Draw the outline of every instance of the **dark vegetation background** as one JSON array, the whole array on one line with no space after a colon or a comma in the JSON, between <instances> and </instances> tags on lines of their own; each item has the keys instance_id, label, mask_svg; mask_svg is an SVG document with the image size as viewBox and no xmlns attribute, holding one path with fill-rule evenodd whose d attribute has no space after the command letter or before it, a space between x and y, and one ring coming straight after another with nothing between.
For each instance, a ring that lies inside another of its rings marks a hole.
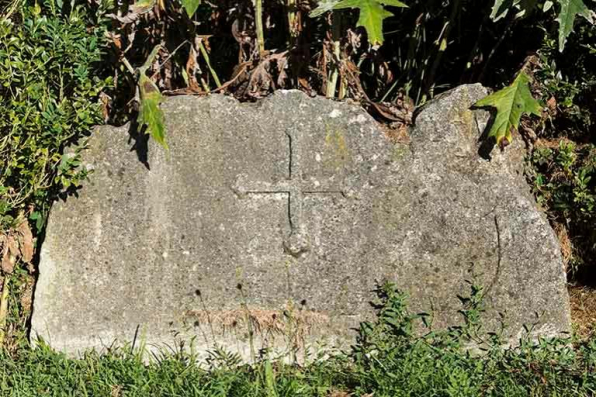
<instances>
[{"instance_id":1,"label":"dark vegetation background","mask_svg":"<svg viewBox=\"0 0 596 397\"><path fill-rule=\"evenodd\" d=\"M584 18L578 18L564 50L560 53L556 5L545 11L547 1L536 1L532 11L519 16L519 1L504 2L510 12L495 23L490 17L494 2L467 0L407 0L408 8L387 8L395 15L384 20L384 44L371 46L365 30L357 26L358 11L342 10L311 19L308 15L317 5L311 0L265 0L263 4L264 50L259 47L254 5L250 0L203 1L192 17L174 0L115 1L84 0L0 0L0 283L0 345L14 352L26 344L27 321L30 313L37 249L42 241L46 218L52 201L76 191L86 172L78 168L78 154L93 125L105 122L119 124L138 119L139 67L146 65L148 77L162 95L225 93L247 101L256 100L280 88L297 88L314 95L358 101L399 138L406 139L416 108L438 94L459 84L479 82L496 90L510 83L520 69L533 77L532 92L544 107L542 117L524 118L516 139L524 139L528 148L527 176L540 206L546 211L560 239L571 285L596 287L596 146L596 28ZM157 45L160 50L146 63Z\"/></svg>"}]
</instances>

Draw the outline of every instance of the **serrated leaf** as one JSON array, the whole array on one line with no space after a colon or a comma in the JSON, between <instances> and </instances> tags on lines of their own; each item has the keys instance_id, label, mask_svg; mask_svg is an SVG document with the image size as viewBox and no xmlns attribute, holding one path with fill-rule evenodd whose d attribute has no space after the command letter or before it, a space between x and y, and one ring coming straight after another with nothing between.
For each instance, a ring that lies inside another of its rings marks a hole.
<instances>
[{"instance_id":1,"label":"serrated leaf","mask_svg":"<svg viewBox=\"0 0 596 397\"><path fill-rule=\"evenodd\" d=\"M587 19L590 23L594 23L594 18L593 14L584 3L582 0L559 0L560 8L560 12L557 18L559 25L559 50L562 52L568 37L573 30L575 18L579 15Z\"/></svg>"},{"instance_id":2,"label":"serrated leaf","mask_svg":"<svg viewBox=\"0 0 596 397\"><path fill-rule=\"evenodd\" d=\"M383 31L383 21L394 14L385 9L384 6L403 7L407 7L407 5L398 0L343 0L334 3L328 0L320 3L318 7L311 14L311 16L317 16L322 14L327 11L342 9L359 9L359 17L357 26L362 27L366 30L370 44L374 46L382 44L384 40Z\"/></svg>"},{"instance_id":3,"label":"serrated leaf","mask_svg":"<svg viewBox=\"0 0 596 397\"><path fill-rule=\"evenodd\" d=\"M181 0L182 5L189 17L192 17L195 13L201 3L201 0Z\"/></svg>"},{"instance_id":4,"label":"serrated leaf","mask_svg":"<svg viewBox=\"0 0 596 397\"><path fill-rule=\"evenodd\" d=\"M157 86L145 75L141 74L139 81L140 101L140 107L139 120L141 124L147 126L147 131L155 141L162 145L167 151L168 147L165 137L165 118L163 112L160 107L163 98Z\"/></svg>"},{"instance_id":5,"label":"serrated leaf","mask_svg":"<svg viewBox=\"0 0 596 397\"><path fill-rule=\"evenodd\" d=\"M318 2L318 6L308 14L311 18L315 18L320 16L326 12L332 11L336 4L337 4L341 1L339 0L322 0Z\"/></svg>"},{"instance_id":6,"label":"serrated leaf","mask_svg":"<svg viewBox=\"0 0 596 397\"><path fill-rule=\"evenodd\" d=\"M490 17L493 21L497 21L507 15L508 11L511 6L511 1L509 0L495 0L495 3L492 8Z\"/></svg>"},{"instance_id":7,"label":"serrated leaf","mask_svg":"<svg viewBox=\"0 0 596 397\"><path fill-rule=\"evenodd\" d=\"M498 146L503 148L512 142L512 129L518 129L522 114L533 114L539 116L541 115L542 108L539 102L533 98L529 85L531 79L526 73L521 71L511 85L484 98L474 104L475 107L489 107L496 108L497 112L494 122L489 133L489 137L494 137Z\"/></svg>"},{"instance_id":8,"label":"serrated leaf","mask_svg":"<svg viewBox=\"0 0 596 397\"><path fill-rule=\"evenodd\" d=\"M491 11L490 17L493 21L497 21L507 16L510 10L514 10L516 18L523 18L528 16L535 9L537 4L537 0L495 0L494 4Z\"/></svg>"}]
</instances>

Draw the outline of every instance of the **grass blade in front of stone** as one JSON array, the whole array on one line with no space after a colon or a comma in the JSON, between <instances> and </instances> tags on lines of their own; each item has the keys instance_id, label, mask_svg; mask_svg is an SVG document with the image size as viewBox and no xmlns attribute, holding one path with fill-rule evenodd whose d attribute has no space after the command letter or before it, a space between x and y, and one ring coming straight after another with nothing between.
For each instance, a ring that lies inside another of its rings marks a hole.
<instances>
[{"instance_id":1,"label":"grass blade in front of stone","mask_svg":"<svg viewBox=\"0 0 596 397\"><path fill-rule=\"evenodd\" d=\"M571 344L569 339L542 339L537 342L522 340L518 348L502 349L500 338L492 337L482 355L474 354L468 349L470 337L477 338L479 305L480 299L470 299L471 304L462 311L464 325L441 332L432 332L424 336L415 336L411 331L419 317L406 311L405 296L388 285L379 290L378 318L374 322L362 324L356 343L351 352L336 355L326 360L314 359L307 365L286 364L282 361L263 358L252 364L243 364L238 356L215 350L208 361L198 366L192 354L169 351L155 357L149 362L143 361L143 355L128 348L117 349L101 355L91 351L78 360L70 359L42 344L37 349L22 349L12 354L0 351L0 395L5 396L249 396L271 397L276 396L459 396L588 396L596 393L596 339ZM482 289L477 288L472 291L482 294Z\"/></svg>"}]
</instances>

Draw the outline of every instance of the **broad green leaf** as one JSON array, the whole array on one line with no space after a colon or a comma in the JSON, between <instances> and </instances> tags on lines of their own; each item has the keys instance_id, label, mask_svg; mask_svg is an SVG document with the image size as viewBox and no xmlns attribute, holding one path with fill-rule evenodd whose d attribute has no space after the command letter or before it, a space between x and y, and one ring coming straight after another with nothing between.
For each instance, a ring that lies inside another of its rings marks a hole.
<instances>
[{"instance_id":1,"label":"broad green leaf","mask_svg":"<svg viewBox=\"0 0 596 397\"><path fill-rule=\"evenodd\" d=\"M490 17L493 21L496 21L504 17L508 13L509 9L511 6L511 1L503 0L495 0L495 4L493 6Z\"/></svg>"},{"instance_id":2,"label":"broad green leaf","mask_svg":"<svg viewBox=\"0 0 596 397\"><path fill-rule=\"evenodd\" d=\"M165 137L165 120L163 112L160 108L160 105L162 101L162 96L157 86L143 73L140 77L139 81L140 99L140 109L139 120L141 124L147 126L147 131L155 141L162 145L167 151L168 147Z\"/></svg>"},{"instance_id":3,"label":"broad green leaf","mask_svg":"<svg viewBox=\"0 0 596 397\"><path fill-rule=\"evenodd\" d=\"M339 0L322 0L318 2L318 6L313 10L311 11L309 15L311 18L315 18L320 16L326 12L331 11L334 9L335 5L339 3L341 1Z\"/></svg>"},{"instance_id":4,"label":"broad green leaf","mask_svg":"<svg viewBox=\"0 0 596 397\"><path fill-rule=\"evenodd\" d=\"M186 11L189 17L192 17L195 13L201 3L201 0L181 0L182 5Z\"/></svg>"},{"instance_id":5,"label":"broad green leaf","mask_svg":"<svg viewBox=\"0 0 596 397\"><path fill-rule=\"evenodd\" d=\"M553 1L550 0L546 0L543 6L543 12L547 12L551 9L554 4Z\"/></svg>"},{"instance_id":6,"label":"broad green leaf","mask_svg":"<svg viewBox=\"0 0 596 397\"><path fill-rule=\"evenodd\" d=\"M527 17L536 8L537 4L537 0L495 0L490 16L493 21L497 21L505 17L512 9L515 13L515 17L520 18Z\"/></svg>"},{"instance_id":7,"label":"broad green leaf","mask_svg":"<svg viewBox=\"0 0 596 397\"><path fill-rule=\"evenodd\" d=\"M562 53L567 39L573 30L574 22L577 15L584 16L590 23L594 23L594 19L593 14L584 3L583 0L559 0L560 8L560 12L557 20L559 24L559 49Z\"/></svg>"},{"instance_id":8,"label":"broad green leaf","mask_svg":"<svg viewBox=\"0 0 596 397\"><path fill-rule=\"evenodd\" d=\"M512 142L512 130L516 130L519 126L522 114L532 114L540 116L542 108L538 101L534 99L529 88L530 78L526 73L521 71L511 85L486 97L474 104L475 107L491 107L496 108L497 112L494 122L489 133L489 137L494 137L498 146L503 148Z\"/></svg>"},{"instance_id":9,"label":"broad green leaf","mask_svg":"<svg viewBox=\"0 0 596 397\"><path fill-rule=\"evenodd\" d=\"M329 10L346 9L359 9L359 18L357 26L364 27L367 33L369 42L373 45L382 45L384 40L383 31L383 20L394 15L382 6L407 7L407 5L398 0L343 0L335 2L327 0L321 3L311 14L311 16L317 16Z\"/></svg>"}]
</instances>

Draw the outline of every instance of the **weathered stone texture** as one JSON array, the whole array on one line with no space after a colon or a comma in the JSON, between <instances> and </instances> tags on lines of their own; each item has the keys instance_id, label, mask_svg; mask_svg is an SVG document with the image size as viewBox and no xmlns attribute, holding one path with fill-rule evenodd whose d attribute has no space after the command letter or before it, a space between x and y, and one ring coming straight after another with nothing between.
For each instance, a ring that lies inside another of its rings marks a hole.
<instances>
[{"instance_id":1,"label":"weathered stone texture","mask_svg":"<svg viewBox=\"0 0 596 397\"><path fill-rule=\"evenodd\" d=\"M470 294L469 280L485 286L488 329L497 329L501 312L510 335L519 335L523 324L536 323L535 333L551 336L569 329L569 309L559 245L545 217L538 211L521 172L523 149L520 142L488 161L478 156L478 139L489 114L468 108L487 93L480 85L463 86L428 104L417 117L410 144L392 143L365 112L356 106L306 96L298 92L279 92L257 104L242 104L223 96L170 98L165 105L171 151L169 158L156 144L149 142L148 170L132 147L126 128L101 127L92 137L83 162L95 171L79 195L54 205L41 255L40 276L35 295L32 336L41 336L58 349L73 352L133 339L137 326L149 344L162 344L197 336L195 344L206 349L215 342L246 353L249 314L257 345L285 345L289 334L295 342L321 340L333 343L349 340L354 325L371 314L369 305L376 282L391 280L410 294L414 311L435 309L434 327L442 327L461 321L459 295Z\"/></svg>"}]
</instances>

